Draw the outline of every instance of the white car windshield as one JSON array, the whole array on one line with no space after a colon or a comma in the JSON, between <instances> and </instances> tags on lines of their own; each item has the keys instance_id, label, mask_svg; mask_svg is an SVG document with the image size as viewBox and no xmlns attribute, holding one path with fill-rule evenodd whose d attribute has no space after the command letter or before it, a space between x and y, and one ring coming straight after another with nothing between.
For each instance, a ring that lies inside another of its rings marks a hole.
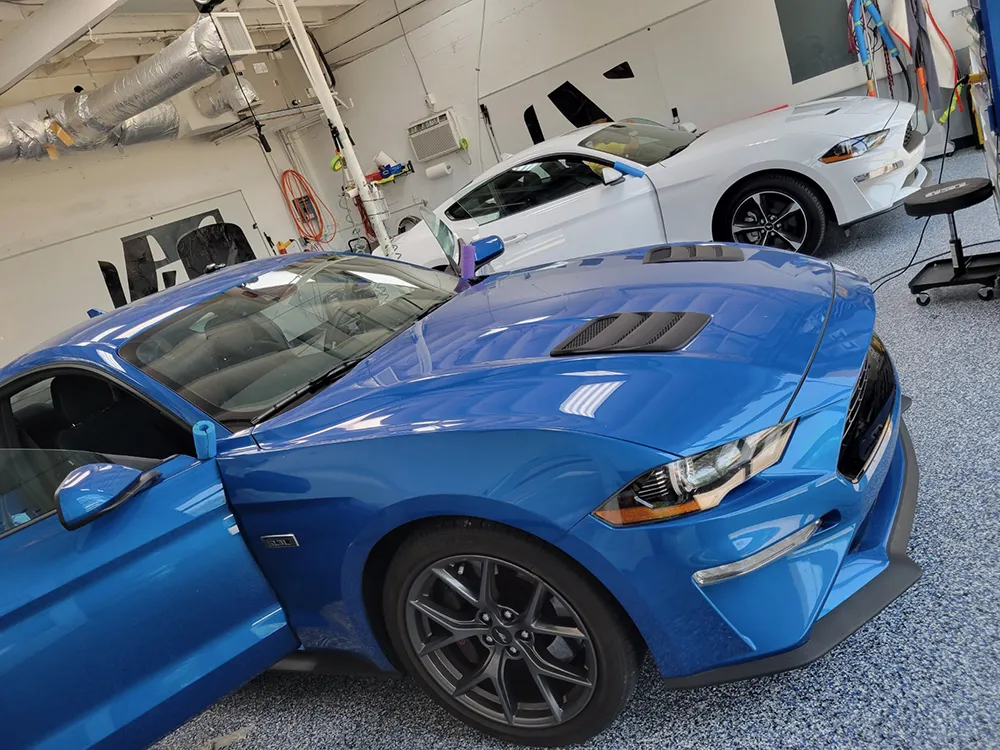
<instances>
[{"instance_id":1,"label":"white car windshield","mask_svg":"<svg viewBox=\"0 0 1000 750\"><path fill-rule=\"evenodd\" d=\"M698 137L684 129L673 129L653 124L633 122L612 124L580 141L579 146L609 154L618 157L622 157L646 166L650 166L672 156L682 150Z\"/></svg>"}]
</instances>

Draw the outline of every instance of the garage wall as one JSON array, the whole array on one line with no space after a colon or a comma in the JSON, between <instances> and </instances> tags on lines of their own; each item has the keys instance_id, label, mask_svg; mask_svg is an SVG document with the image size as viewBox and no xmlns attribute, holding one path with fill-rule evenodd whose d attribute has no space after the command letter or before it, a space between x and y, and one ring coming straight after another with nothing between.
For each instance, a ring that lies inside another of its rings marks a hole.
<instances>
[{"instance_id":1,"label":"garage wall","mask_svg":"<svg viewBox=\"0 0 1000 750\"><path fill-rule=\"evenodd\" d=\"M773 107L856 90L864 81L864 70L857 64L793 85L774 0L632 0L620 4L601 0L485 0L430 0L396 0L401 13L397 18L393 0L366 0L316 35L329 60L337 66L338 91L355 105L343 113L365 167L381 149L402 162L412 158L405 127L428 114L420 75L439 109L454 108L470 146L469 151L442 158L454 168L449 177L428 181L423 172L431 163L416 165L418 172L384 188L395 224L420 198L435 206L496 161L479 117L478 100L489 105L502 150L512 152L529 145L522 118L525 107L551 89L549 78L582 75L600 86L600 65L623 54L638 59L646 80L636 82L642 111L608 112L613 116L645 116L660 120L676 105L684 118L707 128ZM304 161L314 168L315 181L346 229L340 239L345 243L351 228L344 211L335 205L343 178L327 170L333 147L326 127L318 126L299 135ZM967 46L962 19L952 18L951 11L966 4L963 0L931 0L938 21L957 49ZM542 128L547 138L558 134L558 124ZM412 55L401 35L406 29Z\"/></svg>"},{"instance_id":2,"label":"garage wall","mask_svg":"<svg viewBox=\"0 0 1000 750\"><path fill-rule=\"evenodd\" d=\"M412 203L423 198L434 207L483 170L497 163L479 119L478 99L664 18L710 2L773 4L773 0L632 0L626 3L610 3L605 0L487 0L481 70L477 86L477 70L484 6L481 0L397 0L403 15L394 20L393 0L368 0L316 34L330 61L341 66L336 70L338 93L354 102L354 108L343 112L363 164L372 167L370 159L381 150L402 161L413 158L405 132L407 124L428 115L420 75L440 109L453 108L471 148L438 161L452 164L452 176L430 181L422 173L434 162L415 165L418 173L383 188L395 219L413 212ZM317 167L317 185L329 201L337 201L343 178L324 168L332 156L332 143L324 125L300 134L305 160ZM350 228L343 211L331 204L341 223ZM406 27L412 55L400 33Z\"/></svg>"},{"instance_id":3,"label":"garage wall","mask_svg":"<svg viewBox=\"0 0 1000 750\"><path fill-rule=\"evenodd\" d=\"M222 205L244 206L252 219L238 219L257 256L271 252L252 225L252 220L276 242L296 236L274 180L255 141L243 137L217 146L195 139L130 146L123 153L113 149L64 156L61 160L0 165L0 326L0 365L86 317L87 308L109 309L112 305L95 259L74 249L94 246L75 240L203 202L218 203L221 196L229 196ZM105 260L118 261L122 255L122 244L108 238ZM279 170L286 168L278 148L273 152ZM30 283L31 295L13 293ZM222 220L233 220L224 211ZM122 282L129 289L123 269Z\"/></svg>"}]
</instances>

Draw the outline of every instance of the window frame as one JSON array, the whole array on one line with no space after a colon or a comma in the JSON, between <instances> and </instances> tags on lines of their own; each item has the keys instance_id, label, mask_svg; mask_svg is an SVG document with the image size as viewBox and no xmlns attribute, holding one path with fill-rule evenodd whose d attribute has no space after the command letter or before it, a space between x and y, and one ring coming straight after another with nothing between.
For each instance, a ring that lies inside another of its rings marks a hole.
<instances>
[{"instance_id":1,"label":"window frame","mask_svg":"<svg viewBox=\"0 0 1000 750\"><path fill-rule=\"evenodd\" d=\"M192 426L187 421L141 391L133 385L122 380L99 366L81 363L54 362L41 365L16 375L0 384L0 402L9 400L17 393L38 383L43 380L63 374L84 374L102 378L144 402L186 432L191 432ZM19 531L58 514L58 507L47 513L6 531L0 533L0 541ZM160 465L182 454L174 454L159 461L156 466ZM104 455L96 451L76 451L93 453L97 455ZM0 451L13 449L0 447ZM39 449L43 450L58 450L56 449Z\"/></svg>"},{"instance_id":2,"label":"window frame","mask_svg":"<svg viewBox=\"0 0 1000 750\"><path fill-rule=\"evenodd\" d=\"M613 161L608 159L608 154L599 157L590 155L602 153L590 150L586 152L559 151L527 158L512 165L503 171L475 185L471 185L454 198L450 205L444 211L445 216L449 221L460 222L472 220L476 222L477 226L486 226L500 220L519 215L524 213L576 195L594 187L602 187L601 182L573 193L536 206L511 213L506 210L506 205L500 208L501 215L487 223L479 223L473 215L466 219L454 219L449 214L459 203L463 198L505 176L517 168L532 164L561 159L577 159L583 162L590 162L613 168ZM621 161L630 161L625 158Z\"/></svg>"}]
</instances>

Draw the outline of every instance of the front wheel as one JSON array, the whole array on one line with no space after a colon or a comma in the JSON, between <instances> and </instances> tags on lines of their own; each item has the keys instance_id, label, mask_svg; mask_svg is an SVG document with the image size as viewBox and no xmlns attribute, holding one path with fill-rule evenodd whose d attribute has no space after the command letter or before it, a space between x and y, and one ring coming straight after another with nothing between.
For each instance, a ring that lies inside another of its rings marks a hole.
<instances>
[{"instance_id":1,"label":"front wheel","mask_svg":"<svg viewBox=\"0 0 1000 750\"><path fill-rule=\"evenodd\" d=\"M828 219L823 203L814 188L802 180L788 175L764 175L748 182L732 195L724 208L720 231L727 235L721 239L747 244L767 246L812 255L818 250L824 240Z\"/></svg>"},{"instance_id":2,"label":"front wheel","mask_svg":"<svg viewBox=\"0 0 1000 750\"><path fill-rule=\"evenodd\" d=\"M630 624L614 601L563 556L536 540L511 529L477 521L450 521L419 531L404 543L391 563L384 591L384 610L392 643L408 670L439 704L468 724L510 742L538 746L561 746L585 741L602 731L619 715L634 688L640 662Z\"/></svg>"}]
</instances>

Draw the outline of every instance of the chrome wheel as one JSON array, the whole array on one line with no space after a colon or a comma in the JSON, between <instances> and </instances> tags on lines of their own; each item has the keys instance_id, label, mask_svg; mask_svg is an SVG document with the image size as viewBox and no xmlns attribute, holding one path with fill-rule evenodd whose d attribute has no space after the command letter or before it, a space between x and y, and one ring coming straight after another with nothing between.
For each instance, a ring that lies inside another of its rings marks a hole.
<instances>
[{"instance_id":1,"label":"chrome wheel","mask_svg":"<svg viewBox=\"0 0 1000 750\"><path fill-rule=\"evenodd\" d=\"M590 701L598 677L594 646L579 616L560 594L534 574L513 564L488 556L458 556L443 559L424 569L414 580L407 594L405 617L407 637L423 668L452 698L480 716L510 726L540 728L560 725L580 713Z\"/></svg>"},{"instance_id":2,"label":"chrome wheel","mask_svg":"<svg viewBox=\"0 0 1000 750\"><path fill-rule=\"evenodd\" d=\"M806 213L798 201L784 193L772 190L765 190L750 194L739 204L733 215L731 226L731 231L734 241L750 244L767 246L799 252L806 240L809 224Z\"/></svg>"}]
</instances>

